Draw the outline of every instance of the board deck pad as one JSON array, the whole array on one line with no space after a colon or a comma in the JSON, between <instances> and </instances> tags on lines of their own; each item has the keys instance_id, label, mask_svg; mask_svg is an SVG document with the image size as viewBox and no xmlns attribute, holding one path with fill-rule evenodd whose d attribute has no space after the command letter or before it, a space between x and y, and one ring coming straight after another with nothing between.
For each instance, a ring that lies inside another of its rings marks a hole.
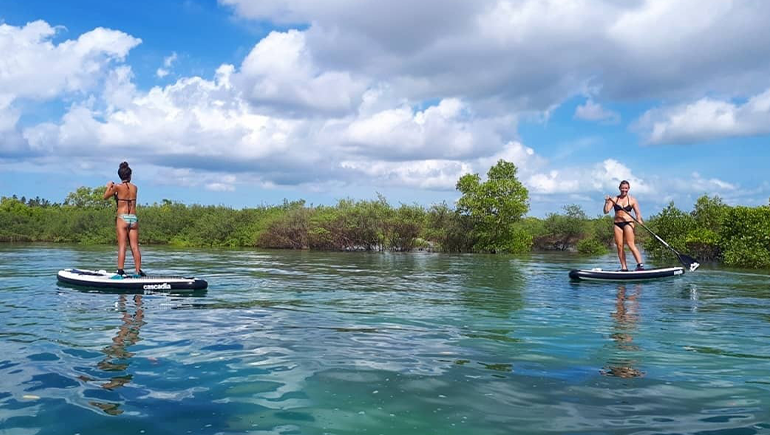
<instances>
[{"instance_id":1,"label":"board deck pad","mask_svg":"<svg viewBox=\"0 0 770 435\"><path fill-rule=\"evenodd\" d=\"M150 275L143 277L134 277L130 275L119 277L116 273L108 272L104 270L92 270L71 268L58 271L57 277L58 281L67 284L86 288L132 291L157 291L161 292L198 291L207 289L208 284L205 280L193 277Z\"/></svg>"},{"instance_id":2,"label":"board deck pad","mask_svg":"<svg viewBox=\"0 0 770 435\"><path fill-rule=\"evenodd\" d=\"M677 276L684 274L684 269L681 267L670 267L666 268L647 269L640 271L630 270L632 271L623 271L615 270L611 271L598 268L582 270L574 269L569 272L570 279L578 281L584 280L593 281L634 281L651 280Z\"/></svg>"}]
</instances>

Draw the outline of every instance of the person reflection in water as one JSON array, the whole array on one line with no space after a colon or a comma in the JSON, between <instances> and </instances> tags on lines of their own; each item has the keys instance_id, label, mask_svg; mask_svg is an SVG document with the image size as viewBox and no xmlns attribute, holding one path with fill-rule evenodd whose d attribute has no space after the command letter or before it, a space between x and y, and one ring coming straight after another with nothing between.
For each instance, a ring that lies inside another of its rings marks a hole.
<instances>
[{"instance_id":1,"label":"person reflection in water","mask_svg":"<svg viewBox=\"0 0 770 435\"><path fill-rule=\"evenodd\" d=\"M625 285L619 285L616 298L615 310L611 315L615 321L614 330L610 337L615 341L615 346L619 350L609 362L608 366L600 372L604 375L625 378L634 378L644 376L643 372L633 367L636 362L623 353L628 352L635 352L641 349L634 344L632 333L636 328L639 318L639 301L642 285L636 284L633 293L628 294Z\"/></svg>"},{"instance_id":2,"label":"person reflection in water","mask_svg":"<svg viewBox=\"0 0 770 435\"><path fill-rule=\"evenodd\" d=\"M112 340L112 344L106 347L102 351L106 356L96 365L100 370L111 373L117 373L105 383L101 384L102 389L113 391L132 381L132 375L125 373L134 354L126 349L140 341L139 334L141 326L144 325L144 310L142 304L142 295L134 295L135 311L133 315L128 313L126 295L119 295L118 310L123 313L122 322L116 335ZM119 403L115 403L91 401L90 404L111 415L118 415L123 413Z\"/></svg>"}]
</instances>

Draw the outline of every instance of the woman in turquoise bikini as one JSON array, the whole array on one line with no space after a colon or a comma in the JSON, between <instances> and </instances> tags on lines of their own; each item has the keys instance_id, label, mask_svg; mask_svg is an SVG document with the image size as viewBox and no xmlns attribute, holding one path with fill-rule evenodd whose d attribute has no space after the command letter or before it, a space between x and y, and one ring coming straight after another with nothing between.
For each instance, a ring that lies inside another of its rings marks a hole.
<instances>
[{"instance_id":1,"label":"woman in turquoise bikini","mask_svg":"<svg viewBox=\"0 0 770 435\"><path fill-rule=\"evenodd\" d=\"M112 196L116 199L117 208L116 229L118 245L118 266L117 275L121 276L125 275L124 268L126 253L126 241L128 240L134 260L135 268L136 272L134 276L146 276L141 269L141 254L139 248L138 239L139 233L138 220L136 214L137 186L131 183L131 177L132 171L127 162L122 162L119 167L118 174L122 182L118 185L111 181L107 184L107 188L104 194L104 200Z\"/></svg>"},{"instance_id":2,"label":"woman in turquoise bikini","mask_svg":"<svg viewBox=\"0 0 770 435\"><path fill-rule=\"evenodd\" d=\"M628 271L625 253L624 244L628 245L637 263L636 270L644 270L641 254L635 245L634 223L633 218L629 213L633 211L637 219L641 224L642 220L637 200L629 195L630 183L624 179L619 186L620 194L613 199L609 196L605 196L604 212L605 214L614 209L615 213L614 222L614 237L619 259L621 264L621 271Z\"/></svg>"}]
</instances>

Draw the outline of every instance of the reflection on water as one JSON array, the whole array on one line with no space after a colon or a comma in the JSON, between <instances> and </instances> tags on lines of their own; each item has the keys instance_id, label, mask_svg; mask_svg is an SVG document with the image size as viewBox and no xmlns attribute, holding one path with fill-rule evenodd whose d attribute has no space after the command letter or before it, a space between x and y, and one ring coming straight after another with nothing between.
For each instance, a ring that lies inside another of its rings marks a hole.
<instances>
[{"instance_id":1,"label":"reflection on water","mask_svg":"<svg viewBox=\"0 0 770 435\"><path fill-rule=\"evenodd\" d=\"M634 342L633 334L636 329L640 319L640 301L642 290L642 284L635 284L630 292L625 284L619 284L617 290L615 304L615 310L611 315L614 321L613 330L610 336L614 341L617 352L610 353L613 357L606 368L600 372L604 375L625 378L632 378L644 376L643 372L634 367L637 363L633 357L634 352L638 353L642 351Z\"/></svg>"},{"instance_id":2,"label":"reflection on water","mask_svg":"<svg viewBox=\"0 0 770 435\"><path fill-rule=\"evenodd\" d=\"M481 256L474 265L461 261L451 266L462 280L461 292L463 304L488 314L503 317L509 316L513 312L519 310L523 307L522 290L526 287L527 281L520 268L511 259L504 256L490 256ZM462 260L463 256L456 259Z\"/></svg>"},{"instance_id":3,"label":"reflection on water","mask_svg":"<svg viewBox=\"0 0 770 435\"><path fill-rule=\"evenodd\" d=\"M109 381L99 384L103 389L113 391L132 381L133 375L126 372L134 354L128 351L129 347L141 340L139 334L141 326L145 324L144 319L144 309L142 303L143 295L133 295L134 309L133 315L129 312L126 295L120 294L116 306L118 312L122 313L122 323L118 329L117 333L112 339L112 344L101 350L106 356L97 363L97 368L111 374ZM124 413L120 408L120 403L107 402L92 400L90 404L111 415L118 415ZM86 382L94 382L95 380L84 375L79 378Z\"/></svg>"}]
</instances>

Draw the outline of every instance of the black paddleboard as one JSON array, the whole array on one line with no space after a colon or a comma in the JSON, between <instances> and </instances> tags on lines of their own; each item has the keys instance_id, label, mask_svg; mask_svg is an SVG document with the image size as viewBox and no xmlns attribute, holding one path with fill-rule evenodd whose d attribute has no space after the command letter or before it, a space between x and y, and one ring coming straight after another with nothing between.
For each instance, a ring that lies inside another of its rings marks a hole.
<instances>
[{"instance_id":1,"label":"black paddleboard","mask_svg":"<svg viewBox=\"0 0 770 435\"><path fill-rule=\"evenodd\" d=\"M586 270L570 270L569 275L570 279L578 281L634 281L651 280L683 275L685 270L681 267L670 267L664 268L650 269L638 271L610 271L597 268Z\"/></svg>"},{"instance_id":2,"label":"black paddleboard","mask_svg":"<svg viewBox=\"0 0 770 435\"><path fill-rule=\"evenodd\" d=\"M87 288L124 291L143 291L166 292L199 291L207 289L208 284L205 280L193 277L173 276L150 276L140 277L124 276L102 270L97 271L80 269L66 269L58 271L57 278L59 282L75 286Z\"/></svg>"}]
</instances>

